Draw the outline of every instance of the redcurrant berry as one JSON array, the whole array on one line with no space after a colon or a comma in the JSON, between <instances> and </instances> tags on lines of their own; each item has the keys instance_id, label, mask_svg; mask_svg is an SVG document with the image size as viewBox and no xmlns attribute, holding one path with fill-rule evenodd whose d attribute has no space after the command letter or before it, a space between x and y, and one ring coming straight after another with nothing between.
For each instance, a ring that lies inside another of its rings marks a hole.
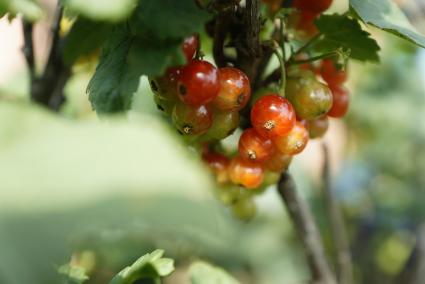
<instances>
[{"instance_id":1,"label":"redcurrant berry","mask_svg":"<svg viewBox=\"0 0 425 284\"><path fill-rule=\"evenodd\" d=\"M328 115L335 118L339 118L343 117L347 113L349 105L349 101L350 99L348 90L342 86L336 86L332 88L333 104L331 109L329 110Z\"/></svg>"},{"instance_id":2,"label":"redcurrant berry","mask_svg":"<svg viewBox=\"0 0 425 284\"><path fill-rule=\"evenodd\" d=\"M264 164L264 167L269 170L273 172L280 173L287 170L292 160L292 156L284 154L279 152L275 152L275 154L271 156L271 158L267 160Z\"/></svg>"},{"instance_id":3,"label":"redcurrant berry","mask_svg":"<svg viewBox=\"0 0 425 284\"><path fill-rule=\"evenodd\" d=\"M332 0L294 0L293 3L293 7L297 8L302 11L308 11L317 14L319 14L323 12L328 9L331 5L332 4Z\"/></svg>"},{"instance_id":4,"label":"redcurrant berry","mask_svg":"<svg viewBox=\"0 0 425 284\"><path fill-rule=\"evenodd\" d=\"M262 168L259 164L245 160L240 157L234 157L231 161L228 169L229 173L230 180L235 184L241 185L249 189L253 189L259 187L262 182L264 177L264 173Z\"/></svg>"},{"instance_id":5,"label":"redcurrant berry","mask_svg":"<svg viewBox=\"0 0 425 284\"><path fill-rule=\"evenodd\" d=\"M339 68L333 60L329 59L326 59L322 61L320 68L320 73L323 79L323 80L327 82L329 86L337 86L343 84L347 79L347 73Z\"/></svg>"},{"instance_id":6,"label":"redcurrant berry","mask_svg":"<svg viewBox=\"0 0 425 284\"><path fill-rule=\"evenodd\" d=\"M214 119L212 125L204 135L201 139L205 141L216 140L221 140L231 135L239 125L239 112L224 112L218 111L213 113Z\"/></svg>"},{"instance_id":7,"label":"redcurrant berry","mask_svg":"<svg viewBox=\"0 0 425 284\"><path fill-rule=\"evenodd\" d=\"M184 54L187 61L188 62L193 59L199 46L199 38L197 35L193 35L184 39L182 46L182 49Z\"/></svg>"},{"instance_id":8,"label":"redcurrant berry","mask_svg":"<svg viewBox=\"0 0 425 284\"><path fill-rule=\"evenodd\" d=\"M251 110L251 121L252 125L257 132L259 134L264 137L272 138L272 137L285 135L287 133L291 130L295 123L295 112L290 102L277 94L273 94L266 95L260 98L254 105Z\"/></svg>"},{"instance_id":9,"label":"redcurrant berry","mask_svg":"<svg viewBox=\"0 0 425 284\"><path fill-rule=\"evenodd\" d=\"M162 98L170 100L176 100L177 98L176 85L177 87L177 79L181 71L181 67L171 67L166 70L166 72L163 76L155 78L149 78L150 87L154 94Z\"/></svg>"},{"instance_id":10,"label":"redcurrant berry","mask_svg":"<svg viewBox=\"0 0 425 284\"><path fill-rule=\"evenodd\" d=\"M207 152L202 155L202 159L207 163L210 168L214 173L216 175L216 179L219 184L224 184L229 181L228 172L228 167L230 162L228 158L227 157L223 155L218 153Z\"/></svg>"},{"instance_id":11,"label":"redcurrant berry","mask_svg":"<svg viewBox=\"0 0 425 284\"><path fill-rule=\"evenodd\" d=\"M323 116L321 117L313 120L307 121L303 121L305 126L308 130L310 139L313 139L323 137L324 135L327 131L329 127L329 120L327 116Z\"/></svg>"},{"instance_id":12,"label":"redcurrant berry","mask_svg":"<svg viewBox=\"0 0 425 284\"><path fill-rule=\"evenodd\" d=\"M257 134L257 132L252 128L244 130L239 140L239 144L238 148L239 152L241 158L249 161L258 162L262 162L268 159L272 155L274 151L274 147L272 142L270 139L264 138Z\"/></svg>"},{"instance_id":13,"label":"redcurrant berry","mask_svg":"<svg viewBox=\"0 0 425 284\"><path fill-rule=\"evenodd\" d=\"M236 68L232 67L225 67L219 69L219 78L220 88L219 92L217 96L212 102L215 107L221 110L234 111L238 111L242 109L246 105L249 100L251 93L250 83L248 77L240 70Z\"/></svg>"},{"instance_id":14,"label":"redcurrant berry","mask_svg":"<svg viewBox=\"0 0 425 284\"><path fill-rule=\"evenodd\" d=\"M282 153L288 155L295 155L301 153L304 149L308 143L309 135L307 130L301 122L296 122L294 127L292 129L288 134L284 136L280 136L273 138L273 141L278 150Z\"/></svg>"},{"instance_id":15,"label":"redcurrant berry","mask_svg":"<svg viewBox=\"0 0 425 284\"><path fill-rule=\"evenodd\" d=\"M212 123L212 116L208 108L202 105L200 106L193 107L186 105L182 102L178 102L173 109L172 118L174 124L180 133L184 135L196 135L205 133L210 127Z\"/></svg>"},{"instance_id":16,"label":"redcurrant berry","mask_svg":"<svg viewBox=\"0 0 425 284\"><path fill-rule=\"evenodd\" d=\"M294 30L294 37L300 40L308 40L319 32L314 22L317 16L318 15L314 13L309 11L300 11L290 15L288 19L288 25L289 29Z\"/></svg>"},{"instance_id":17,"label":"redcurrant berry","mask_svg":"<svg viewBox=\"0 0 425 284\"><path fill-rule=\"evenodd\" d=\"M302 119L312 120L326 114L332 106L332 94L328 86L318 81L313 73L307 70L299 70L296 74L288 77L286 88L286 95L288 99L292 104L298 117Z\"/></svg>"},{"instance_id":18,"label":"redcurrant berry","mask_svg":"<svg viewBox=\"0 0 425 284\"><path fill-rule=\"evenodd\" d=\"M182 70L177 83L177 92L181 100L187 104L193 106L204 105L212 101L218 94L220 86L218 78L218 69L208 62L201 60L193 60L185 66Z\"/></svg>"},{"instance_id":19,"label":"redcurrant berry","mask_svg":"<svg viewBox=\"0 0 425 284\"><path fill-rule=\"evenodd\" d=\"M156 96L153 96L154 101L158 109L159 110L165 114L167 115L171 115L176 102L175 100L169 100L159 96L154 95Z\"/></svg>"}]
</instances>

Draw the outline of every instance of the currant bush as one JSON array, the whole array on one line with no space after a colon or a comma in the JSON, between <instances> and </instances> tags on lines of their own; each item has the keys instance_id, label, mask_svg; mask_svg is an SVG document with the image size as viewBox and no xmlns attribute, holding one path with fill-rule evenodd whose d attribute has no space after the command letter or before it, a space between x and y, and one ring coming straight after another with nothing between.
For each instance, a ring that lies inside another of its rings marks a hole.
<instances>
[{"instance_id":1,"label":"currant bush","mask_svg":"<svg viewBox=\"0 0 425 284\"><path fill-rule=\"evenodd\" d=\"M300 52L292 55L292 60L288 60L288 66L281 60L286 71L281 74L280 82L275 80L267 84L253 84L244 72L231 64L220 68L201 58L199 35L192 35L185 38L181 47L187 61L186 65L169 67L163 75L148 79L154 95L154 100L159 110L172 118L172 122L187 144L200 152L202 159L214 175L218 188L216 192L219 200L229 208L233 215L243 220L249 220L255 215L256 209L254 199L255 195L263 193L269 186L277 183L282 172L287 171L295 155L302 153L310 140L322 137L329 128L329 118L340 118L346 114L349 103L349 93L343 85L347 79L346 69L339 65L336 58L325 58L315 62L310 61L311 55L307 52ZM314 21L328 8L332 1L326 0L315 1L295 0L292 5L296 10L287 17L288 28L295 30L297 40L305 41L319 33ZM275 0L262 2L269 6L269 13L276 14L285 1ZM222 141L232 134L231 143L237 140L237 152L227 149Z\"/></svg>"}]
</instances>

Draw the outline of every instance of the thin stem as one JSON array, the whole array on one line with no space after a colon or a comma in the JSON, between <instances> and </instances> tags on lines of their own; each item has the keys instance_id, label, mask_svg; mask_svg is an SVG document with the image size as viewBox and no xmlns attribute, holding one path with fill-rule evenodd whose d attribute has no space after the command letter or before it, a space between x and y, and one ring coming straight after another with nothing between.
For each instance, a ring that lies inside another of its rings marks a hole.
<instances>
[{"instance_id":1,"label":"thin stem","mask_svg":"<svg viewBox=\"0 0 425 284\"><path fill-rule=\"evenodd\" d=\"M302 60L292 60L288 61L288 65L298 65L306 63L308 63L331 57L338 56L339 53L336 51L332 51L334 52L330 52L322 54L317 56Z\"/></svg>"},{"instance_id":2,"label":"thin stem","mask_svg":"<svg viewBox=\"0 0 425 284\"><path fill-rule=\"evenodd\" d=\"M341 210L332 190L330 168L328 146L323 142L323 149L324 159L322 179L323 179L323 187L326 207L328 212L328 216L330 221L332 237L335 245L336 261L336 268L338 280L338 283L343 284L350 284L353 280L353 271L349 243L345 224Z\"/></svg>"},{"instance_id":3,"label":"thin stem","mask_svg":"<svg viewBox=\"0 0 425 284\"><path fill-rule=\"evenodd\" d=\"M299 49L293 53L291 57L295 57L295 56L300 54L304 52L316 44L321 40L323 39L323 35L322 34L318 34L312 38L303 46Z\"/></svg>"},{"instance_id":4,"label":"thin stem","mask_svg":"<svg viewBox=\"0 0 425 284\"><path fill-rule=\"evenodd\" d=\"M308 264L313 278L313 283L318 283L335 284L336 281L325 256L323 244L313 216L307 204L297 193L294 182L290 174L286 172L283 172L278 183L278 192L284 203L298 235L304 246Z\"/></svg>"},{"instance_id":5,"label":"thin stem","mask_svg":"<svg viewBox=\"0 0 425 284\"><path fill-rule=\"evenodd\" d=\"M274 49L274 51L273 51L277 58L278 58L280 66L280 94L283 96L285 96L286 80L286 72L285 63L283 57L279 52L278 49Z\"/></svg>"}]
</instances>

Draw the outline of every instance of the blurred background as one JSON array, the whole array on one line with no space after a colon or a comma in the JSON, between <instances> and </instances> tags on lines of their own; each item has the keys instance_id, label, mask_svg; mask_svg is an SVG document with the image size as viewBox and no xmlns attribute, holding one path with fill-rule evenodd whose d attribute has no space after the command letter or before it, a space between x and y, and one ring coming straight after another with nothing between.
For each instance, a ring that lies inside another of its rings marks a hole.
<instances>
[{"instance_id":1,"label":"blurred background","mask_svg":"<svg viewBox=\"0 0 425 284\"><path fill-rule=\"evenodd\" d=\"M130 112L127 116L99 119L91 109L85 90L96 65L96 56L80 61L66 87L67 102L58 116L30 103L28 96L28 78L22 50L23 42L20 19L1 18L0 26L0 283L9 284L36 283L61 283L57 268L71 260L88 264L91 278L87 283L106 283L120 270L142 255L157 248L164 248L166 256L176 259L177 270L165 283L187 283L187 266L195 259L204 259L225 268L243 283L307 283L309 276L302 249L281 202L273 186L256 198L258 215L249 223L236 220L215 198L213 180L196 155L183 145L165 119L160 116L151 97L146 78L143 79ZM329 224L324 206L322 183L323 143L329 148L333 184L347 223L357 283L425 283L425 50L368 27L382 48L380 64L359 64L351 61L349 68L350 80L348 84L352 97L349 115L342 121L331 121L331 127L323 140L311 141L305 151L295 158L290 170L303 197L307 199L319 224L329 255L333 255ZM51 14L35 28L37 66L42 66L48 52ZM397 1L417 29L425 34L425 2L421 0ZM331 11L343 12L347 7L346 1L335 1ZM56 1L41 1L52 12ZM206 52L211 44L203 36ZM63 21L62 30L71 24Z\"/></svg>"}]
</instances>

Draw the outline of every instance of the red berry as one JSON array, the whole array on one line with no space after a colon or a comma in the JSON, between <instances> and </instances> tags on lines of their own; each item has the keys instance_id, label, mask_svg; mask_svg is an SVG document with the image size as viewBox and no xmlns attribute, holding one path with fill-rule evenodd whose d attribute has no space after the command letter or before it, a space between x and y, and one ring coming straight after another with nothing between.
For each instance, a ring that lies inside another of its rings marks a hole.
<instances>
[{"instance_id":1,"label":"red berry","mask_svg":"<svg viewBox=\"0 0 425 284\"><path fill-rule=\"evenodd\" d=\"M173 109L172 118L174 124L181 134L186 135L196 135L205 133L211 126L212 122L212 116L209 110L203 105L194 107L188 106L183 103L178 102Z\"/></svg>"},{"instance_id":2,"label":"red berry","mask_svg":"<svg viewBox=\"0 0 425 284\"><path fill-rule=\"evenodd\" d=\"M343 84L347 79L347 73L339 68L332 59L326 59L322 61L320 68L320 73L323 79L323 80L327 82L329 86L337 86Z\"/></svg>"},{"instance_id":3,"label":"red berry","mask_svg":"<svg viewBox=\"0 0 425 284\"><path fill-rule=\"evenodd\" d=\"M186 104L194 106L204 105L212 101L218 94L220 86L218 78L218 69L208 62L201 60L193 60L183 68L177 83L177 91L180 98Z\"/></svg>"},{"instance_id":4,"label":"red berry","mask_svg":"<svg viewBox=\"0 0 425 284\"><path fill-rule=\"evenodd\" d=\"M189 62L194 57L199 46L199 39L197 35L193 35L184 39L182 46L182 49L187 61Z\"/></svg>"},{"instance_id":5,"label":"red berry","mask_svg":"<svg viewBox=\"0 0 425 284\"><path fill-rule=\"evenodd\" d=\"M314 22L318 15L309 11L299 11L292 14L288 18L288 26L290 30L293 30L293 35L295 38L303 41L311 38L319 32Z\"/></svg>"},{"instance_id":6,"label":"red berry","mask_svg":"<svg viewBox=\"0 0 425 284\"><path fill-rule=\"evenodd\" d=\"M158 110L159 110L165 114L170 116L176 103L176 101L174 100L170 100L163 98L159 96L153 96L153 98Z\"/></svg>"},{"instance_id":7,"label":"red berry","mask_svg":"<svg viewBox=\"0 0 425 284\"><path fill-rule=\"evenodd\" d=\"M251 95L251 91L250 84L248 77L240 70L236 68L232 67L225 67L219 69L219 75L220 89L217 97L213 100L212 104L217 108L221 110L234 111L238 111L242 109L247 104L249 100Z\"/></svg>"},{"instance_id":8,"label":"red berry","mask_svg":"<svg viewBox=\"0 0 425 284\"><path fill-rule=\"evenodd\" d=\"M207 152L202 155L202 158L208 165L215 174L217 179L217 182L221 184L227 183L229 179L228 174L228 167L230 162L228 158L227 157L223 155L218 153Z\"/></svg>"},{"instance_id":9,"label":"red berry","mask_svg":"<svg viewBox=\"0 0 425 284\"><path fill-rule=\"evenodd\" d=\"M252 189L256 188L260 186L264 178L264 173L262 168L259 164L252 162L244 160L240 157L236 157L231 160L228 170L229 176L231 181L236 184L241 185L247 188Z\"/></svg>"},{"instance_id":10,"label":"red berry","mask_svg":"<svg viewBox=\"0 0 425 284\"><path fill-rule=\"evenodd\" d=\"M282 153L288 155L295 155L301 153L307 145L309 139L309 135L307 130L301 122L296 122L293 128L287 135L273 138L273 141L278 150Z\"/></svg>"},{"instance_id":11,"label":"red berry","mask_svg":"<svg viewBox=\"0 0 425 284\"><path fill-rule=\"evenodd\" d=\"M349 105L349 101L350 99L348 90L342 86L336 86L332 88L333 103L332 107L327 114L327 115L335 118L339 118L343 117L347 113Z\"/></svg>"},{"instance_id":12,"label":"red berry","mask_svg":"<svg viewBox=\"0 0 425 284\"><path fill-rule=\"evenodd\" d=\"M286 86L286 95L288 99L292 104L298 117L302 119L312 120L326 114L332 106L332 94L329 87L317 80L315 74L307 70L300 70L292 72L288 78Z\"/></svg>"},{"instance_id":13,"label":"red berry","mask_svg":"<svg viewBox=\"0 0 425 284\"><path fill-rule=\"evenodd\" d=\"M239 112L214 112L213 115L214 119L212 125L204 135L202 138L203 141L217 140L221 140L231 135L239 125Z\"/></svg>"},{"instance_id":14,"label":"red berry","mask_svg":"<svg viewBox=\"0 0 425 284\"><path fill-rule=\"evenodd\" d=\"M257 133L253 128L249 128L244 131L241 136L239 140L239 144L238 148L241 158L249 161L258 162L262 162L268 159L272 155L274 151L274 147L272 142L270 139L264 138L257 134Z\"/></svg>"},{"instance_id":15,"label":"red berry","mask_svg":"<svg viewBox=\"0 0 425 284\"><path fill-rule=\"evenodd\" d=\"M272 155L270 159L269 159L264 163L264 167L270 171L280 173L287 170L292 160L292 156L291 155L287 155L279 152L274 152L276 153Z\"/></svg>"},{"instance_id":16,"label":"red berry","mask_svg":"<svg viewBox=\"0 0 425 284\"><path fill-rule=\"evenodd\" d=\"M182 68L180 67L169 67L163 76L155 78L149 78L150 87L154 94L164 99L171 100L177 100L177 90L176 92L177 80Z\"/></svg>"},{"instance_id":17,"label":"red berry","mask_svg":"<svg viewBox=\"0 0 425 284\"><path fill-rule=\"evenodd\" d=\"M327 131L329 127L329 120L327 116L322 116L322 117L312 120L308 121L304 120L303 122L304 126L308 129L310 139L313 139L323 137Z\"/></svg>"},{"instance_id":18,"label":"red berry","mask_svg":"<svg viewBox=\"0 0 425 284\"><path fill-rule=\"evenodd\" d=\"M294 0L293 5L293 7L297 8L302 11L308 11L317 14L319 14L323 12L328 9L331 5L332 4L332 0Z\"/></svg>"},{"instance_id":19,"label":"red berry","mask_svg":"<svg viewBox=\"0 0 425 284\"><path fill-rule=\"evenodd\" d=\"M290 102L286 99L276 94L272 93L260 98L253 106L251 110L251 123L254 128L261 136L270 138L284 135L291 130L295 123L295 112Z\"/></svg>"}]
</instances>

